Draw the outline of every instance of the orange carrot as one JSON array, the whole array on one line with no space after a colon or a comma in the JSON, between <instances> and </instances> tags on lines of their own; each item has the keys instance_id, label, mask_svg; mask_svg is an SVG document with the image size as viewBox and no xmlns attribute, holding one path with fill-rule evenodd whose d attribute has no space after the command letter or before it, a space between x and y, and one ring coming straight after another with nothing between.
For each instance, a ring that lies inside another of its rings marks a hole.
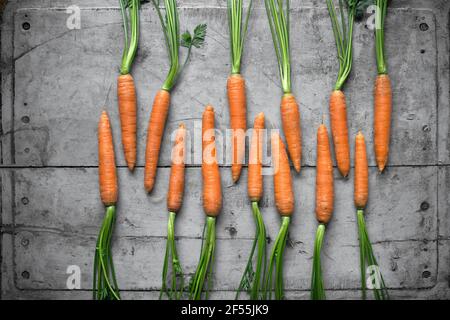
<instances>
[{"instance_id":1,"label":"orange carrot","mask_svg":"<svg viewBox=\"0 0 450 320\"><path fill-rule=\"evenodd\" d=\"M228 77L227 86L230 117L230 123L233 134L232 145L232 177L234 183L239 179L241 173L242 165L244 159L245 147L246 116L246 102L245 79L239 74L233 74Z\"/></svg>"},{"instance_id":2,"label":"orange carrot","mask_svg":"<svg viewBox=\"0 0 450 320\"><path fill-rule=\"evenodd\" d=\"M262 163L263 136L264 122L265 120L264 113L260 112L255 119L254 124L250 146L249 154L248 175L248 193L249 197L252 202L256 201L257 202L261 199L263 191Z\"/></svg>"},{"instance_id":3,"label":"orange carrot","mask_svg":"<svg viewBox=\"0 0 450 320\"><path fill-rule=\"evenodd\" d=\"M129 73L118 77L117 84L118 100L120 117L123 149L124 149L125 159L129 169L133 170L136 163L136 113L137 115L136 106L136 95L135 86L133 78Z\"/></svg>"},{"instance_id":4,"label":"orange carrot","mask_svg":"<svg viewBox=\"0 0 450 320\"><path fill-rule=\"evenodd\" d=\"M350 151L348 137L346 102L345 94L340 90L334 90L331 95L329 105L331 129L334 145L334 149L336 158L337 166L342 176L346 177L348 175L350 168Z\"/></svg>"},{"instance_id":5,"label":"orange carrot","mask_svg":"<svg viewBox=\"0 0 450 320\"><path fill-rule=\"evenodd\" d=\"M118 188L117 181L116 168L112 135L110 123L107 113L103 110L98 126L98 145L99 177L99 183L101 199L105 206L109 206L114 205L117 201Z\"/></svg>"},{"instance_id":6,"label":"orange carrot","mask_svg":"<svg viewBox=\"0 0 450 320\"><path fill-rule=\"evenodd\" d=\"M301 165L302 147L302 139L300 121L300 117L299 108L294 95L290 94L284 94L282 98L281 105L281 113L283 129L285 135L289 153L291 159L293 163L294 167L297 172L300 172Z\"/></svg>"},{"instance_id":7,"label":"orange carrot","mask_svg":"<svg viewBox=\"0 0 450 320\"><path fill-rule=\"evenodd\" d=\"M334 195L333 190L333 169L328 134L326 126L322 124L318 129L317 138L317 160L316 167L317 165L316 182L316 218L320 223L327 224L331 218L333 210Z\"/></svg>"},{"instance_id":8,"label":"orange carrot","mask_svg":"<svg viewBox=\"0 0 450 320\"><path fill-rule=\"evenodd\" d=\"M359 209L364 209L367 203L368 197L368 163L366 151L366 146L364 136L360 131L356 136L355 143L355 166L354 189L354 198L355 206Z\"/></svg>"},{"instance_id":9,"label":"orange carrot","mask_svg":"<svg viewBox=\"0 0 450 320\"><path fill-rule=\"evenodd\" d=\"M391 113L392 111L392 92L390 79L387 74L379 74L376 80L374 94L374 144L376 160L379 171L382 172L386 165L388 158L390 138Z\"/></svg>"},{"instance_id":10,"label":"orange carrot","mask_svg":"<svg viewBox=\"0 0 450 320\"><path fill-rule=\"evenodd\" d=\"M185 177L184 178L185 165L184 161L185 153L185 146L186 130L184 124L180 124L176 134L172 157L172 162L168 193L167 198L167 205L169 212L177 213L181 206L183 198Z\"/></svg>"},{"instance_id":11,"label":"orange carrot","mask_svg":"<svg viewBox=\"0 0 450 320\"><path fill-rule=\"evenodd\" d=\"M170 103L170 92L162 89L158 91L155 97L148 126L145 160L144 185L147 192L151 192L154 186L155 181L160 149L162 139Z\"/></svg>"},{"instance_id":12,"label":"orange carrot","mask_svg":"<svg viewBox=\"0 0 450 320\"><path fill-rule=\"evenodd\" d=\"M282 216L291 216L294 210L295 201L293 192L292 181L289 162L284 143L283 142L277 133L273 133L271 139L272 155L274 170L274 185L275 203L279 213Z\"/></svg>"},{"instance_id":13,"label":"orange carrot","mask_svg":"<svg viewBox=\"0 0 450 320\"><path fill-rule=\"evenodd\" d=\"M208 105L205 109L202 120L202 165L203 187L203 205L206 216L215 217L219 214L222 207L222 201L221 182L219 168L216 156L215 138L214 129L215 129L214 122L214 110L212 106Z\"/></svg>"}]
</instances>

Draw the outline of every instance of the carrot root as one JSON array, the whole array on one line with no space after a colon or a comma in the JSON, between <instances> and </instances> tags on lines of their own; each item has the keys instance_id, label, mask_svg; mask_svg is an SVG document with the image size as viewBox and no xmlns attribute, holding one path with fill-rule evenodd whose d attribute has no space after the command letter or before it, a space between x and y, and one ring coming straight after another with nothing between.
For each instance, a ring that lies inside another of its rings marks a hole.
<instances>
[{"instance_id":1,"label":"carrot root","mask_svg":"<svg viewBox=\"0 0 450 320\"><path fill-rule=\"evenodd\" d=\"M329 106L330 114L331 129L337 166L342 176L347 177L350 170L350 150L348 136L346 101L344 93L340 90L336 90L331 93Z\"/></svg>"},{"instance_id":2,"label":"carrot root","mask_svg":"<svg viewBox=\"0 0 450 320\"><path fill-rule=\"evenodd\" d=\"M167 205L169 212L177 213L181 207L183 198L184 190L185 176L184 178L185 170L185 165L184 161L185 153L185 146L186 130L184 124L180 124L176 134L175 142L173 147L172 154L172 160L171 173L169 183L169 187L167 197Z\"/></svg>"},{"instance_id":3,"label":"carrot root","mask_svg":"<svg viewBox=\"0 0 450 320\"><path fill-rule=\"evenodd\" d=\"M245 79L239 74L233 74L228 77L227 84L227 89L229 105L230 119L230 123L233 134L232 139L232 176L233 182L237 182L240 176L244 159L245 149L245 133L247 125L246 124L246 100Z\"/></svg>"},{"instance_id":4,"label":"carrot root","mask_svg":"<svg viewBox=\"0 0 450 320\"><path fill-rule=\"evenodd\" d=\"M219 168L216 156L215 138L214 131L214 110L212 106L207 106L203 114L202 123L202 166L203 188L203 204L204 210L207 216L214 217L218 216L222 207L222 203L221 182Z\"/></svg>"},{"instance_id":5,"label":"carrot root","mask_svg":"<svg viewBox=\"0 0 450 320\"><path fill-rule=\"evenodd\" d=\"M165 125L169 109L170 101L170 92L161 89L156 95L154 100L151 114L148 126L146 152L145 162L144 183L145 190L149 193L153 190L156 177L157 168L162 138L164 133Z\"/></svg>"},{"instance_id":6,"label":"carrot root","mask_svg":"<svg viewBox=\"0 0 450 320\"><path fill-rule=\"evenodd\" d=\"M137 101L134 81L132 76L129 74L124 75L119 75L117 82L117 86L119 110L122 136L122 143L126 162L129 169L133 170L136 163L136 134L137 110L136 101Z\"/></svg>"},{"instance_id":7,"label":"carrot root","mask_svg":"<svg viewBox=\"0 0 450 320\"><path fill-rule=\"evenodd\" d=\"M388 159L390 138L391 115L392 111L392 95L391 82L389 76L386 74L381 74L377 76L375 85L374 96L374 144L376 160L379 171L382 172L385 168Z\"/></svg>"},{"instance_id":8,"label":"carrot root","mask_svg":"<svg viewBox=\"0 0 450 320\"><path fill-rule=\"evenodd\" d=\"M271 138L272 154L274 165L274 178L273 176L274 183L275 203L279 213L282 216L291 216L294 210L295 201L294 198L289 162L284 144L279 135L275 133L273 133Z\"/></svg>"},{"instance_id":9,"label":"carrot root","mask_svg":"<svg viewBox=\"0 0 450 320\"><path fill-rule=\"evenodd\" d=\"M362 209L366 206L368 199L368 163L366 151L366 147L365 140L363 135L360 131L356 136L355 143L355 160L354 193L354 199L355 205L357 209Z\"/></svg>"},{"instance_id":10,"label":"carrot root","mask_svg":"<svg viewBox=\"0 0 450 320\"><path fill-rule=\"evenodd\" d=\"M300 118L300 114L298 104L295 98L292 94L284 94L281 101L281 106L280 106L283 130L286 138L287 146L291 160L292 160L294 167L297 172L300 172L301 167L302 147L302 141Z\"/></svg>"},{"instance_id":11,"label":"carrot root","mask_svg":"<svg viewBox=\"0 0 450 320\"><path fill-rule=\"evenodd\" d=\"M116 167L112 134L109 118L105 110L103 111L98 125L98 139L99 181L100 193L101 199L105 206L109 206L114 205L117 201L118 191Z\"/></svg>"},{"instance_id":12,"label":"carrot root","mask_svg":"<svg viewBox=\"0 0 450 320\"><path fill-rule=\"evenodd\" d=\"M333 210L334 199L333 186L333 170L328 133L326 128L323 124L318 128L317 139L317 157L316 190L316 218L320 223L327 224L331 218Z\"/></svg>"},{"instance_id":13,"label":"carrot root","mask_svg":"<svg viewBox=\"0 0 450 320\"><path fill-rule=\"evenodd\" d=\"M264 113L260 113L255 119L250 145L249 155L248 174L248 183L247 187L250 200L257 202L261 199L263 192L262 162L263 150L263 133L265 117L264 118Z\"/></svg>"}]
</instances>

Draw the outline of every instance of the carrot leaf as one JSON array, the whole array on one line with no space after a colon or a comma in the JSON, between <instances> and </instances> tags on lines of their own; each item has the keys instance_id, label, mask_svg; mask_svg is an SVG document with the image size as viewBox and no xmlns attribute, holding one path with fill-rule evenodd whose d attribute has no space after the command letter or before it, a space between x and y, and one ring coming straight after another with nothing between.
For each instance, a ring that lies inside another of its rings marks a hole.
<instances>
[{"instance_id":1,"label":"carrot leaf","mask_svg":"<svg viewBox=\"0 0 450 320\"><path fill-rule=\"evenodd\" d=\"M119 1L123 23L124 35L124 44L125 42L120 72L123 75L129 73L137 51L139 36L139 12L141 4L145 1L139 0L119 0Z\"/></svg>"},{"instance_id":2,"label":"carrot leaf","mask_svg":"<svg viewBox=\"0 0 450 320\"><path fill-rule=\"evenodd\" d=\"M291 75L290 52L290 25L289 21L290 7L290 0L265 0L265 5L272 37L277 58L282 87L284 93L291 93Z\"/></svg>"},{"instance_id":3,"label":"carrot leaf","mask_svg":"<svg viewBox=\"0 0 450 320\"><path fill-rule=\"evenodd\" d=\"M375 19L375 39L377 64L378 74L387 74L387 68L385 59L384 36L384 25L385 19L387 12L387 8L388 0L376 0Z\"/></svg>"},{"instance_id":4,"label":"carrot leaf","mask_svg":"<svg viewBox=\"0 0 450 320\"><path fill-rule=\"evenodd\" d=\"M337 80L335 86L335 90L340 90L349 76L352 65L352 45L353 29L356 11L356 9L360 0L345 0L345 5L343 0L338 0L339 8L339 16L336 10L333 0L326 0L327 6L331 20L332 28L336 43L337 53L339 64L339 70Z\"/></svg>"},{"instance_id":5,"label":"carrot leaf","mask_svg":"<svg viewBox=\"0 0 450 320\"><path fill-rule=\"evenodd\" d=\"M229 27L229 32L232 68L231 73L234 74L240 74L241 61L243 50L243 46L245 38L247 33L248 25L249 18L252 10L252 0L249 1L247 12L243 20L243 0L227 0L228 21Z\"/></svg>"}]
</instances>

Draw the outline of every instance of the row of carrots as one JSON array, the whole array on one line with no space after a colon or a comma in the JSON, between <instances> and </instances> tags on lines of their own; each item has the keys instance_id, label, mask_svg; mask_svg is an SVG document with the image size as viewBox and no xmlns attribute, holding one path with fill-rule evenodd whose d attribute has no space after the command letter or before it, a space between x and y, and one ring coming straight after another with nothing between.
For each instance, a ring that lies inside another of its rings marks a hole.
<instances>
[{"instance_id":1,"label":"row of carrots","mask_svg":"<svg viewBox=\"0 0 450 320\"><path fill-rule=\"evenodd\" d=\"M264 126L264 114L259 114L255 120L249 153L248 178L248 192L255 220L256 230L253 246L236 295L245 290L249 293L251 299L271 299L273 292L276 299L283 299L283 254L289 230L290 218L294 210L295 204L288 154L296 172L301 170L302 143L299 107L291 88L290 29L290 0L264 0L278 64L283 93L280 106L281 117L286 146L279 135L272 134L271 139L275 204L281 216L281 226L269 258L266 257L266 229L258 204L262 194L262 130ZM203 158L202 165L203 187L203 204L206 217L204 236L199 263L187 289L184 285L183 273L176 248L174 232L176 214L181 207L184 189L184 160L186 132L184 125L180 125L176 135L172 167L168 196L169 219L167 244L162 275L161 299L165 293L169 299L179 299L188 290L190 299L201 299L206 285L209 289L216 242L216 219L222 209L222 195L219 168L216 157L214 130L214 109L208 105L203 113L202 126ZM144 180L145 189L149 194L154 188L161 143L170 104L171 91L188 60L193 47L200 48L205 41L206 25L199 24L191 35L188 31L180 36L179 18L176 0L163 0L164 16L159 1L152 0L161 24L169 53L170 67L167 78L155 97L148 125ZM112 260L111 241L115 218L115 205L117 198L117 181L110 123L107 114L103 111L98 129L99 139L99 171L101 198L107 209L97 242L94 264L94 299L120 299ZM338 12L332 0L325 0L327 5L336 42L339 66L338 79L330 97L330 120L337 167L342 176L347 177L350 170L350 153L347 123L345 94L341 90L350 73L352 62L352 36L356 10L361 4L359 0L339 1ZM231 58L231 72L227 84L231 128L233 132L232 147L232 177L234 182L239 181L245 152L238 134L247 130L245 81L240 71L243 49L252 7L250 0L245 16L243 0L227 0ZM132 171L136 163L136 92L130 69L136 53L139 34L139 10L142 0L119 0L124 23L125 45L118 85L118 97L123 148L128 167ZM326 299L321 268L320 255L326 227L333 212L333 169L328 132L324 124L318 128L317 141L316 214L319 223L315 239L311 289L311 299ZM388 158L392 93L384 55L384 23L388 0L374 0L376 4L376 44L378 73L374 95L374 139L376 161L380 171L384 170ZM366 298L366 266L378 268L368 236L364 220L364 210L368 195L368 167L364 138L361 132L355 137L355 196L360 246L361 277L363 298ZM377 271L374 280L376 284L373 288L375 298L384 299L388 297L382 274ZM188 49L186 61L180 64L179 53L180 45Z\"/></svg>"}]
</instances>

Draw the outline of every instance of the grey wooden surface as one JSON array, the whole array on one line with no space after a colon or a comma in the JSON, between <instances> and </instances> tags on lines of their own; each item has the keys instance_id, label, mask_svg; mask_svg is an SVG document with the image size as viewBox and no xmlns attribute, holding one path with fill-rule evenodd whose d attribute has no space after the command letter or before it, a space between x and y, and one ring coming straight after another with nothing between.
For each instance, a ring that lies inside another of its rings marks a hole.
<instances>
[{"instance_id":1,"label":"grey wooden surface","mask_svg":"<svg viewBox=\"0 0 450 320\"><path fill-rule=\"evenodd\" d=\"M145 194L142 186L144 139L152 99L163 80L167 67L166 54L161 31L154 10L148 5L143 7L141 43L133 70L139 99L138 148L138 167L132 175L125 167L120 141L115 84L122 47L120 14L115 0L62 1L25 1L10 1L3 15L1 39L2 104L1 115L1 248L2 252L1 297L5 299L90 299L93 251L103 212L97 189L96 125L101 109L106 108L111 116L118 164L120 194L114 252L120 286L126 299L153 299L157 297L165 243L167 216L165 202L170 160L171 131L183 120L192 136L184 206L177 219L176 230L183 266L188 277L195 271L200 245L204 216L202 211L199 130L202 110L207 102L215 105L217 127L223 132L229 126L225 88L226 78L230 68L226 20L225 1L180 0L182 25L191 28L201 21L208 24L207 43L203 49L195 50L191 61L173 95L155 191L150 195ZM367 137L370 163L370 199L366 216L371 239L392 297L400 299L431 298L450 299L450 231L449 192L450 188L449 117L449 2L442 0L395 1L391 3L386 29L388 64L393 83L394 106L390 163L384 175L376 172L372 148L372 87L376 72L372 32L359 21L355 28L354 67L346 88L351 139L361 128ZM327 114L327 100L337 72L334 44L328 14L322 1L292 1L292 37L293 89L300 103L304 137L303 170L294 179L296 206L285 258L285 282L288 299L308 299L314 233L315 131L323 116ZM224 139L218 139L225 207L218 221L217 255L212 298L232 298L245 264L254 231L254 225L246 195L246 169L237 185L233 184L223 148ZM336 299L359 298L358 247L352 181L340 178L335 171L336 205L333 219L326 231L323 266L328 297ZM271 126L277 128L280 122L278 110L280 91L275 58L262 2L256 1L243 61L243 73L247 79L249 125L257 113L264 111ZM274 207L272 179L267 175L262 210L272 240L276 235L280 220ZM66 267L77 264L82 270L81 290L67 290ZM81 7L81 30L68 30L66 8L73 3ZM24 21L30 24L30 30L23 30Z\"/></svg>"}]
</instances>

